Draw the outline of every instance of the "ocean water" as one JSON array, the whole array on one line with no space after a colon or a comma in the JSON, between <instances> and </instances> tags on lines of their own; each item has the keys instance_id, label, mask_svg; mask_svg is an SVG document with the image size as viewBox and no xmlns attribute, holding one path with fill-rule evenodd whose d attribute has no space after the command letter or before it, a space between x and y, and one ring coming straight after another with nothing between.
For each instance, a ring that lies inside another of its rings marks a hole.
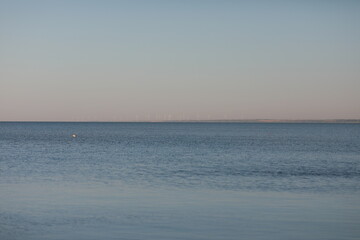
<instances>
[{"instance_id":1,"label":"ocean water","mask_svg":"<svg viewBox=\"0 0 360 240\"><path fill-rule=\"evenodd\" d=\"M360 124L240 123L14 123L0 122L0 239L5 240L122 239L127 240L204 239L265 239L269 240L310 239L319 240L360 239Z\"/></svg>"}]
</instances>

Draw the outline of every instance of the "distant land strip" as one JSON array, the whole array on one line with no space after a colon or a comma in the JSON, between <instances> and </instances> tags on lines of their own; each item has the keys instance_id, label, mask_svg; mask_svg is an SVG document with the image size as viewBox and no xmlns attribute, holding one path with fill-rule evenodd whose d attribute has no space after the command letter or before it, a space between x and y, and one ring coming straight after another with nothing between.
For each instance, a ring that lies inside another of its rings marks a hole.
<instances>
[{"instance_id":1,"label":"distant land strip","mask_svg":"<svg viewBox=\"0 0 360 240\"><path fill-rule=\"evenodd\" d=\"M332 119L314 120L310 119L298 120L274 119L230 119L226 120L222 119L206 120L192 120L158 120L136 121L105 121L101 120L97 121L58 121L54 120L50 121L22 121L0 121L4 123L9 122L7 123L14 122L42 122L86 122L90 123L93 122L103 123L110 122L140 122L147 123L145 122L154 123L159 122L172 123L170 122L178 123L182 122L187 123L185 122L194 123L360 123L360 119Z\"/></svg>"},{"instance_id":2,"label":"distant land strip","mask_svg":"<svg viewBox=\"0 0 360 240\"><path fill-rule=\"evenodd\" d=\"M315 120L310 120L312 119L306 120L293 120L273 119L247 119L241 120L236 119L232 120L191 120L181 121L183 120L175 121L166 121L169 122L228 122L249 123L360 123L360 119L335 119Z\"/></svg>"}]
</instances>

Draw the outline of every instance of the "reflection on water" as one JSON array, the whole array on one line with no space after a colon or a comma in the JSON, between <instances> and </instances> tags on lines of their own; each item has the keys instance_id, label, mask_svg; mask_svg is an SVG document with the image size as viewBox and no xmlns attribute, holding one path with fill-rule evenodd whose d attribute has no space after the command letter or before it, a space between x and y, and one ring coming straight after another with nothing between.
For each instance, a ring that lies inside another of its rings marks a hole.
<instances>
[{"instance_id":1,"label":"reflection on water","mask_svg":"<svg viewBox=\"0 0 360 240\"><path fill-rule=\"evenodd\" d=\"M359 198L350 195L346 196L342 195L266 192L252 192L211 190L169 189L129 188L120 184L68 184L64 185L50 184L25 184L10 184L1 186L1 205L7 207L1 209L1 239L237 239L241 238L262 239L306 239L310 236L314 239L355 239L360 233L358 226L360 215Z\"/></svg>"}]
</instances>

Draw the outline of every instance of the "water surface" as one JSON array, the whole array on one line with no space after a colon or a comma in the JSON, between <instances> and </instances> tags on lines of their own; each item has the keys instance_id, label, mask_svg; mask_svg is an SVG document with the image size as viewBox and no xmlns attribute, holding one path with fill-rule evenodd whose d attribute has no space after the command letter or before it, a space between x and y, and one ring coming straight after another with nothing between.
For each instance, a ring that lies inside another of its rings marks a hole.
<instances>
[{"instance_id":1,"label":"water surface","mask_svg":"<svg viewBox=\"0 0 360 240\"><path fill-rule=\"evenodd\" d=\"M2 123L0 125L0 239L197 239L360 239L360 206L360 124L211 123ZM79 137L73 138L74 132Z\"/></svg>"}]
</instances>

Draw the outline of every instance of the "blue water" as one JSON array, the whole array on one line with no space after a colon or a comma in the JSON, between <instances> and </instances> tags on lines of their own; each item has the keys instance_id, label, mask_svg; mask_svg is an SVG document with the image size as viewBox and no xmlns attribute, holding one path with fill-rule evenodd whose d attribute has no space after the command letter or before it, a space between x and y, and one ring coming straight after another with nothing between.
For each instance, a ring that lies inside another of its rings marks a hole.
<instances>
[{"instance_id":1,"label":"blue water","mask_svg":"<svg viewBox=\"0 0 360 240\"><path fill-rule=\"evenodd\" d=\"M121 239L225 239L302 239L360 239L360 124L230 123L2 123L0 125L0 239L4 240ZM74 132L78 138L71 137Z\"/></svg>"}]
</instances>

